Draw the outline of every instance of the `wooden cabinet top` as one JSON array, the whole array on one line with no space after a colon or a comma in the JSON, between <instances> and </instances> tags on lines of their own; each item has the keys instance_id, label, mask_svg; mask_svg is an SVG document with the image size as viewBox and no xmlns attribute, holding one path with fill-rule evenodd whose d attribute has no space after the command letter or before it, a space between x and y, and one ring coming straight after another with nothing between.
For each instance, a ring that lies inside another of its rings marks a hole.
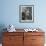
<instances>
[{"instance_id":1,"label":"wooden cabinet top","mask_svg":"<svg viewBox=\"0 0 46 46\"><path fill-rule=\"evenodd\" d=\"M25 32L24 29L16 29L16 32L3 32L4 35L21 35L22 37L23 33L25 35L45 35L45 32L35 32L37 31L33 32L29 31L31 32Z\"/></svg>"},{"instance_id":2,"label":"wooden cabinet top","mask_svg":"<svg viewBox=\"0 0 46 46\"><path fill-rule=\"evenodd\" d=\"M23 29L16 29L16 32L25 32L25 30ZM33 31L35 32L45 32L43 30L39 30L37 31ZM32 31L28 31L31 32L32 32Z\"/></svg>"}]
</instances>

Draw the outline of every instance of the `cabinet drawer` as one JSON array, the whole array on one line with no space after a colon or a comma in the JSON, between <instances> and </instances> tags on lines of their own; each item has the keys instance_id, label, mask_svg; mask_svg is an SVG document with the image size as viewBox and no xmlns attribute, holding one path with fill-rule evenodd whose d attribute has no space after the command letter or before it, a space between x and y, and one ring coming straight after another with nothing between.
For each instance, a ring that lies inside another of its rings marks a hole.
<instances>
[{"instance_id":1,"label":"cabinet drawer","mask_svg":"<svg viewBox=\"0 0 46 46\"><path fill-rule=\"evenodd\" d=\"M6 36L23 36L23 32L4 32L3 35Z\"/></svg>"},{"instance_id":2,"label":"cabinet drawer","mask_svg":"<svg viewBox=\"0 0 46 46\"><path fill-rule=\"evenodd\" d=\"M23 44L21 43L17 44L19 43L16 44L16 43L11 44L9 43L7 44L2 44L2 46L23 46Z\"/></svg>"},{"instance_id":3,"label":"cabinet drawer","mask_svg":"<svg viewBox=\"0 0 46 46\"><path fill-rule=\"evenodd\" d=\"M17 45L11 44L4 44L1 46L15 46Z\"/></svg>"},{"instance_id":4,"label":"cabinet drawer","mask_svg":"<svg viewBox=\"0 0 46 46\"><path fill-rule=\"evenodd\" d=\"M3 39L3 43L11 43L18 42L19 40L19 42L23 41L23 36L4 36Z\"/></svg>"},{"instance_id":5,"label":"cabinet drawer","mask_svg":"<svg viewBox=\"0 0 46 46\"><path fill-rule=\"evenodd\" d=\"M44 46L44 44L32 44L32 46Z\"/></svg>"},{"instance_id":6,"label":"cabinet drawer","mask_svg":"<svg viewBox=\"0 0 46 46\"><path fill-rule=\"evenodd\" d=\"M44 36L44 32L26 32L25 31L24 36L32 36L30 35L35 36Z\"/></svg>"},{"instance_id":7,"label":"cabinet drawer","mask_svg":"<svg viewBox=\"0 0 46 46\"><path fill-rule=\"evenodd\" d=\"M32 36L32 43L35 44L43 44L44 42L44 36Z\"/></svg>"}]
</instances>

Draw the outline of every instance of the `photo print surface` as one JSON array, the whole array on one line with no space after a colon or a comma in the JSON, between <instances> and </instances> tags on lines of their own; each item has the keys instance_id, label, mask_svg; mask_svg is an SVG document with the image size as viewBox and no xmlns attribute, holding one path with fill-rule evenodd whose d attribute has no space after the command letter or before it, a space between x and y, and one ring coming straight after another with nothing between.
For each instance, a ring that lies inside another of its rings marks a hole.
<instances>
[{"instance_id":1,"label":"photo print surface","mask_svg":"<svg viewBox=\"0 0 46 46\"><path fill-rule=\"evenodd\" d=\"M32 5L20 5L20 22L33 22L34 20L34 6Z\"/></svg>"}]
</instances>

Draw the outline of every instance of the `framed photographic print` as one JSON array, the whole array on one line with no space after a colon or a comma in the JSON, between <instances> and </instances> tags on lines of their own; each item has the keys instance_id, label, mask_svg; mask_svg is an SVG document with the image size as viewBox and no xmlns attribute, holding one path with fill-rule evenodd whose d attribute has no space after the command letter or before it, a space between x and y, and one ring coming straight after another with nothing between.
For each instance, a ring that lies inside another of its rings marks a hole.
<instances>
[{"instance_id":1,"label":"framed photographic print","mask_svg":"<svg viewBox=\"0 0 46 46\"><path fill-rule=\"evenodd\" d=\"M19 21L22 22L26 23L29 22L34 22L34 5L20 5L19 8Z\"/></svg>"}]
</instances>

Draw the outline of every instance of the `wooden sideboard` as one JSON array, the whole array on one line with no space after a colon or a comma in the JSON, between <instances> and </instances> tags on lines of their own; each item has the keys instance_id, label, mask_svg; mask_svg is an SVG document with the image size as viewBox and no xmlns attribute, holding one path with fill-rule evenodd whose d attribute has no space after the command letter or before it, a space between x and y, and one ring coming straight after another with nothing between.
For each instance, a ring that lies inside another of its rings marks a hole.
<instances>
[{"instance_id":1,"label":"wooden sideboard","mask_svg":"<svg viewBox=\"0 0 46 46\"><path fill-rule=\"evenodd\" d=\"M44 46L44 43L45 39L44 41L45 37L44 38L45 34L44 32L3 32L3 40L2 45L5 46Z\"/></svg>"}]
</instances>

